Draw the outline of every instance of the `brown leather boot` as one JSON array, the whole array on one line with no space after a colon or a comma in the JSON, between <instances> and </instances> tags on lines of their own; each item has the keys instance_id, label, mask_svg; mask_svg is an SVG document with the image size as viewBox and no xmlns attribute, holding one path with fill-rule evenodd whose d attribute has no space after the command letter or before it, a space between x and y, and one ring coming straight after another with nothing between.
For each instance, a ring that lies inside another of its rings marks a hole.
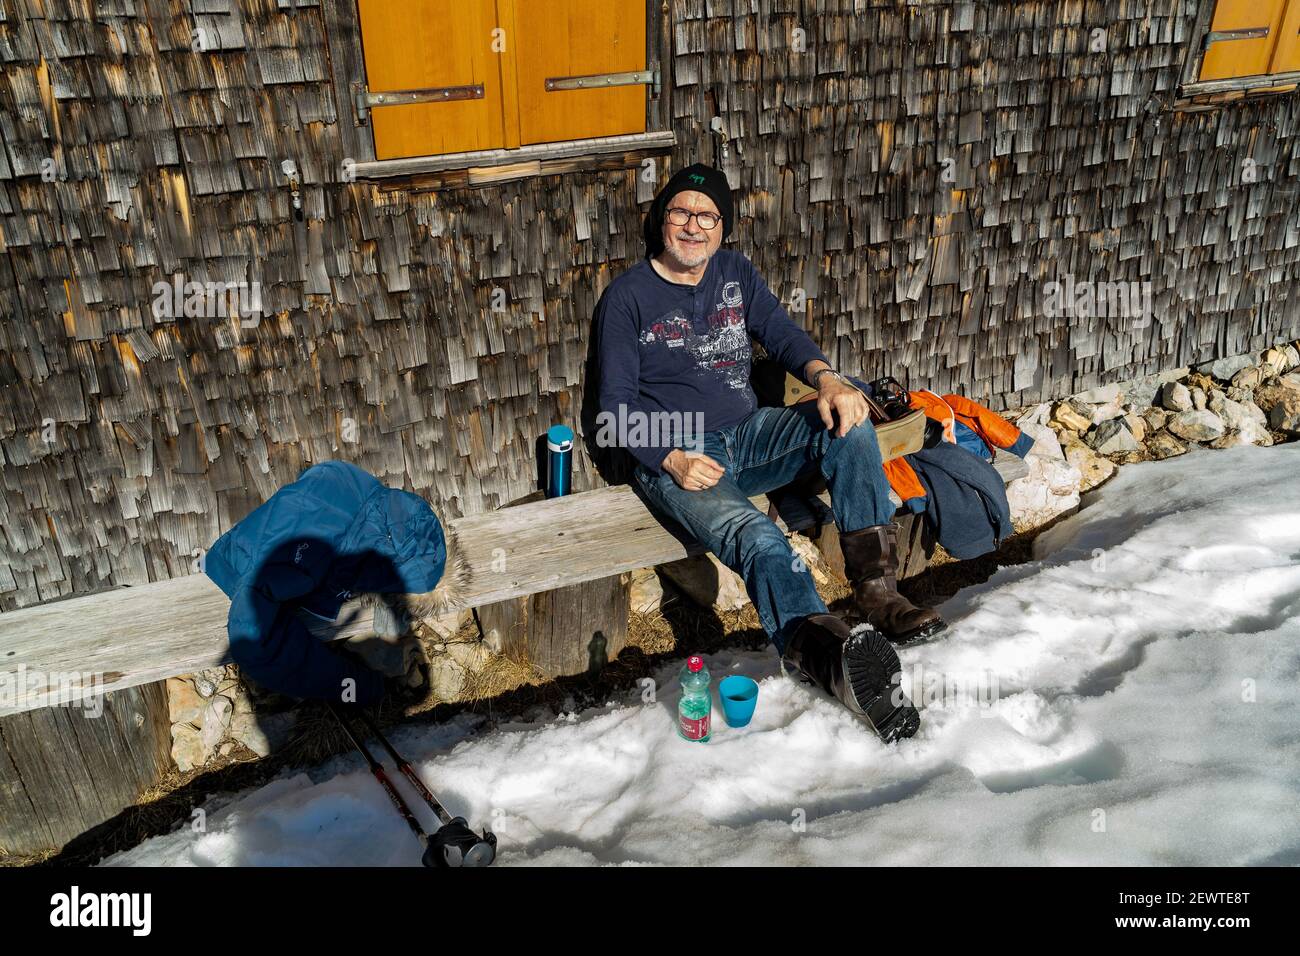
<instances>
[{"instance_id":1,"label":"brown leather boot","mask_svg":"<svg viewBox=\"0 0 1300 956\"><path fill-rule=\"evenodd\" d=\"M782 657L782 665L786 673L816 685L846 706L853 713L866 720L885 743L913 736L921 726L919 712L903 692L900 681L902 668L897 654L884 636L867 624L851 629L835 615L821 614L807 617L788 641Z\"/></svg>"},{"instance_id":2,"label":"brown leather boot","mask_svg":"<svg viewBox=\"0 0 1300 956\"><path fill-rule=\"evenodd\" d=\"M934 610L915 606L897 590L897 543L898 525L892 523L839 534L847 578L853 589L854 601L861 616L894 643L904 644L932 636L945 628L946 624Z\"/></svg>"}]
</instances>

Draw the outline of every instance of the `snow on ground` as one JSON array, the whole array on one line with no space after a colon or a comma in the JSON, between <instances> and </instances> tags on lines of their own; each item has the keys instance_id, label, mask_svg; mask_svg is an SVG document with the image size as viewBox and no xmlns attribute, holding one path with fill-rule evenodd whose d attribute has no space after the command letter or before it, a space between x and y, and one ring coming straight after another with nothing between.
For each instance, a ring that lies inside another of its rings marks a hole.
<instances>
[{"instance_id":1,"label":"snow on ground","mask_svg":"<svg viewBox=\"0 0 1300 956\"><path fill-rule=\"evenodd\" d=\"M487 729L468 717L437 728L404 728L394 738L452 810L499 833L501 864L1300 864L1300 445L1195 452L1164 462L1126 466L1072 517L1039 537L1032 563L1002 569L985 584L968 588L941 608L951 625L944 638L902 653L909 686L925 707L919 737L888 747L836 703L780 675L775 653L729 652L707 658L713 676L746 673L762 682L756 716L746 729L727 729L715 702L713 741L701 746L675 737L678 661L660 671L657 702L645 703L637 691L600 708L548 720ZM113 865L419 865L419 847L358 758L349 756L207 804L206 833L185 827L111 858Z\"/></svg>"}]
</instances>

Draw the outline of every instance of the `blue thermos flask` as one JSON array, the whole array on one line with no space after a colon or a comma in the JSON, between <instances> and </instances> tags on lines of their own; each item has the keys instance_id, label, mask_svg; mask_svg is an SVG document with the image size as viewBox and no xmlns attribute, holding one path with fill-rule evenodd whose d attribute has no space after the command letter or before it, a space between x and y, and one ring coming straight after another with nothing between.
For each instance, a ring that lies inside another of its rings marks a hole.
<instances>
[{"instance_id":1,"label":"blue thermos flask","mask_svg":"<svg viewBox=\"0 0 1300 956\"><path fill-rule=\"evenodd\" d=\"M575 436L573 431L569 426L558 424L550 427L547 433L548 463L548 482L546 497L553 498L569 494L571 487L571 470L573 447Z\"/></svg>"}]
</instances>

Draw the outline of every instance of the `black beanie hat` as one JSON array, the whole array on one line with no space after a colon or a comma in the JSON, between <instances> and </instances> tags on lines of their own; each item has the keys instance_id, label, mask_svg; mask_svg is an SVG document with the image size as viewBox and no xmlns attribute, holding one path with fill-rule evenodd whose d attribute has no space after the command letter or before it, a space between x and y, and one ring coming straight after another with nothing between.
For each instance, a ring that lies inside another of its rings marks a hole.
<instances>
[{"instance_id":1,"label":"black beanie hat","mask_svg":"<svg viewBox=\"0 0 1300 956\"><path fill-rule=\"evenodd\" d=\"M672 198L680 192L695 191L705 194L714 202L722 218L722 239L726 240L731 230L734 213L731 189L724 173L720 170L704 164L696 163L682 169L674 174L656 196L646 216L644 236L648 255L656 255L663 250L662 228L666 211Z\"/></svg>"}]
</instances>

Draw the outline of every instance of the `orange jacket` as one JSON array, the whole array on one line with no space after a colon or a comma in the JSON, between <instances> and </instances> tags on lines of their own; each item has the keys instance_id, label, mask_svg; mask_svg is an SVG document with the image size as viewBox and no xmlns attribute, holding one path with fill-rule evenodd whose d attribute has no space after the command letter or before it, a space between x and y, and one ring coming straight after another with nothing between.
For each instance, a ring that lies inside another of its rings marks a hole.
<instances>
[{"instance_id":1,"label":"orange jacket","mask_svg":"<svg viewBox=\"0 0 1300 956\"><path fill-rule=\"evenodd\" d=\"M912 408L924 411L926 416L942 423L944 441L957 443L956 424L959 422L969 428L988 445L1006 450L1023 458L1033 443L1032 437L1022 433L1019 428L991 410L963 396L952 394L940 396L928 390L915 390L910 393ZM893 491L913 511L923 510L923 502L915 499L925 499L925 490L911 465L904 456L885 462L883 468Z\"/></svg>"}]
</instances>

